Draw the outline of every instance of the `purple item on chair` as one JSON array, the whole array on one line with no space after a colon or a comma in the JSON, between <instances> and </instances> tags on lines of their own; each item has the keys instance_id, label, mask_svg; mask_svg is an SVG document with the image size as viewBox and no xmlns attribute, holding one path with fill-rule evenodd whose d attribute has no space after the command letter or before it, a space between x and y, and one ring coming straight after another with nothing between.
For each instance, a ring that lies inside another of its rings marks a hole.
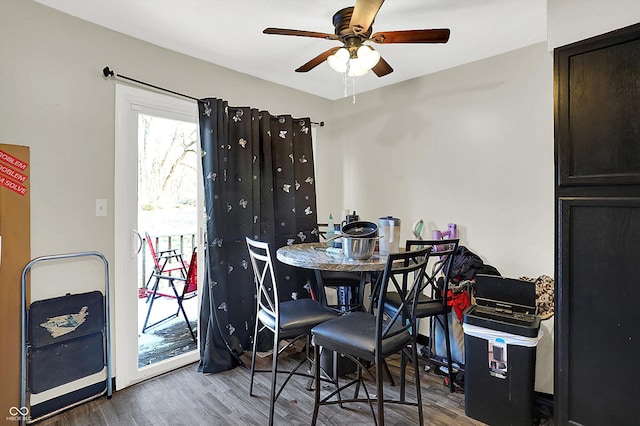
<instances>
[{"instance_id":1,"label":"purple item on chair","mask_svg":"<svg viewBox=\"0 0 640 426\"><path fill-rule=\"evenodd\" d=\"M445 231L434 230L432 233L432 239L437 240L456 239L458 238L457 231L457 225L453 223L448 223L448 229ZM438 245L435 248L436 251L441 251L445 249L445 246Z\"/></svg>"},{"instance_id":2,"label":"purple item on chair","mask_svg":"<svg viewBox=\"0 0 640 426\"><path fill-rule=\"evenodd\" d=\"M445 231L434 230L432 233L432 239L436 240L447 239L456 239L458 238L457 231L457 225L453 223L449 223L451 224L448 224L448 229Z\"/></svg>"}]
</instances>

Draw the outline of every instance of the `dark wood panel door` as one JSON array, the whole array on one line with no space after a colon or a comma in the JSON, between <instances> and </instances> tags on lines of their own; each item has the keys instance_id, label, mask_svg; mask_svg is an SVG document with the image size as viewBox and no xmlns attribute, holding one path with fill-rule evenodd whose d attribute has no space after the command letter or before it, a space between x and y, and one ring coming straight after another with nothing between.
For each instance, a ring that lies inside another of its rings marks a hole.
<instances>
[{"instance_id":1,"label":"dark wood panel door","mask_svg":"<svg viewBox=\"0 0 640 426\"><path fill-rule=\"evenodd\" d=\"M613 424L631 424L640 417L634 408L637 398L637 379L640 375L640 364L636 360L640 351L640 322L638 318L638 302L640 298L640 198L561 198L559 202L561 226L560 243L562 248L558 271L562 286L558 288L557 301L561 307L557 313L556 329L558 333L556 360L557 369L556 382L557 413L563 421L558 424L574 423L588 425Z\"/></svg>"},{"instance_id":2,"label":"dark wood panel door","mask_svg":"<svg viewBox=\"0 0 640 426\"><path fill-rule=\"evenodd\" d=\"M555 424L560 425L639 424L640 418L636 405L640 364L636 360L640 352L640 322L637 311L640 294L640 138L640 24L559 48L554 51L556 94L555 114L557 230L556 263L556 304L554 402Z\"/></svg>"}]
</instances>

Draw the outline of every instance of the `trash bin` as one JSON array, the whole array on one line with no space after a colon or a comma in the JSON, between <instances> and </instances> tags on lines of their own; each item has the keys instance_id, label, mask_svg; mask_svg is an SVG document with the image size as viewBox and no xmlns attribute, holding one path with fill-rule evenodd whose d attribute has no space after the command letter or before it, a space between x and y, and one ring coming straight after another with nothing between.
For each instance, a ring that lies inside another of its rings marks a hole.
<instances>
[{"instance_id":1,"label":"trash bin","mask_svg":"<svg viewBox=\"0 0 640 426\"><path fill-rule=\"evenodd\" d=\"M534 397L536 347L539 340L540 319L535 313L535 283L500 277L476 276L476 304L465 310L463 323L465 352L465 415L491 425L534 425Z\"/></svg>"}]
</instances>

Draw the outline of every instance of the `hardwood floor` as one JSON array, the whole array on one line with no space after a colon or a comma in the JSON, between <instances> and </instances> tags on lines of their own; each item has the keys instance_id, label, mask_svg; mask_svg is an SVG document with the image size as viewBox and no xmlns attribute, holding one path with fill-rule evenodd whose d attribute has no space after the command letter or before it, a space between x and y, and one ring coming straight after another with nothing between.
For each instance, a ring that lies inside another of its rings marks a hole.
<instances>
[{"instance_id":1,"label":"hardwood floor","mask_svg":"<svg viewBox=\"0 0 640 426\"><path fill-rule=\"evenodd\" d=\"M215 374L202 374L197 371L197 364L192 364L172 372L116 392L111 399L103 397L39 422L40 425L64 426L115 425L232 425L263 425L268 423L268 410L269 374L256 374L253 398L248 393L250 375L248 368L238 367L233 370ZM484 424L464 416L464 394L451 394L443 384L443 376L422 372L421 384L425 425L447 426L480 425ZM306 391L307 378L295 376L287 385L275 405L275 425L309 425L313 410L313 391ZM354 426L374 424L368 404L351 404L342 409L337 406L320 407L318 425L345 425ZM385 422L390 425L418 425L418 418L416 406L385 405ZM302 355L296 350L289 350L282 359L284 368ZM398 398L399 386L392 386L386 381L384 392L386 397ZM391 358L389 365L394 377L398 378L398 360ZM270 365L271 356L258 359L261 364ZM409 382L407 399L413 400L414 392L410 392L412 382Z\"/></svg>"}]
</instances>

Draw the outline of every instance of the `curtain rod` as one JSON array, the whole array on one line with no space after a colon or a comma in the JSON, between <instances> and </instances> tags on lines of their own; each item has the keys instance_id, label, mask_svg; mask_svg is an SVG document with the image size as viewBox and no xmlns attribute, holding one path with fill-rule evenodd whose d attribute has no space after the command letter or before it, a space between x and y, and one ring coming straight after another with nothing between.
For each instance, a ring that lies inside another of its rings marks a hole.
<instances>
[{"instance_id":1,"label":"curtain rod","mask_svg":"<svg viewBox=\"0 0 640 426\"><path fill-rule=\"evenodd\" d=\"M116 73L107 66L102 70L104 78L114 78L116 77L124 79L162 91L193 100L200 101L201 99L196 98L189 95L184 94L174 91L158 86L135 79ZM323 128L324 124L324 121L318 122L313 122L312 120L311 125L317 125Z\"/></svg>"}]
</instances>

